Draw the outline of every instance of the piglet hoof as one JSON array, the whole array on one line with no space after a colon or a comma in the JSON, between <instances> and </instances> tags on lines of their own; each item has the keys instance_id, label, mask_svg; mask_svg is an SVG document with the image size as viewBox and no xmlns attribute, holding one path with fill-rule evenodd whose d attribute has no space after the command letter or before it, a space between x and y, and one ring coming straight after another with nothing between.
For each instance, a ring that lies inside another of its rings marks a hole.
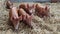
<instances>
[{"instance_id":1,"label":"piglet hoof","mask_svg":"<svg viewBox=\"0 0 60 34\"><path fill-rule=\"evenodd\" d=\"M36 25L32 20L29 25L30 28L33 29L37 26Z\"/></svg>"},{"instance_id":2,"label":"piglet hoof","mask_svg":"<svg viewBox=\"0 0 60 34\"><path fill-rule=\"evenodd\" d=\"M17 29L14 30L15 32L19 30Z\"/></svg>"},{"instance_id":3,"label":"piglet hoof","mask_svg":"<svg viewBox=\"0 0 60 34\"><path fill-rule=\"evenodd\" d=\"M15 29L14 32L18 34L19 30L17 29Z\"/></svg>"},{"instance_id":4,"label":"piglet hoof","mask_svg":"<svg viewBox=\"0 0 60 34\"><path fill-rule=\"evenodd\" d=\"M15 27L14 32L18 32L19 30L19 28L16 29Z\"/></svg>"}]
</instances>

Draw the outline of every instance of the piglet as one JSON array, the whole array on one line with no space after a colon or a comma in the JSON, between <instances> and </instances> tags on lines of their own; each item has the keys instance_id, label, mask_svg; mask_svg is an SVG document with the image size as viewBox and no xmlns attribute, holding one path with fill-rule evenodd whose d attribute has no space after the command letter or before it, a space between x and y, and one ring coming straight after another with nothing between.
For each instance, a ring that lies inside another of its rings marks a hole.
<instances>
[{"instance_id":1,"label":"piglet","mask_svg":"<svg viewBox=\"0 0 60 34\"><path fill-rule=\"evenodd\" d=\"M12 2L8 1L6 3L6 8L8 9L12 8L13 4Z\"/></svg>"},{"instance_id":2,"label":"piglet","mask_svg":"<svg viewBox=\"0 0 60 34\"><path fill-rule=\"evenodd\" d=\"M42 17L47 16L45 17L49 16L49 7L48 6L44 6L40 4L36 4L35 9L36 12L38 16Z\"/></svg>"},{"instance_id":3,"label":"piglet","mask_svg":"<svg viewBox=\"0 0 60 34\"><path fill-rule=\"evenodd\" d=\"M22 16L18 16L18 11L16 7L12 7L9 12L9 18L13 25L15 29L16 30L17 30L19 25L19 21L23 20L22 19Z\"/></svg>"},{"instance_id":4,"label":"piglet","mask_svg":"<svg viewBox=\"0 0 60 34\"><path fill-rule=\"evenodd\" d=\"M32 16L31 16L27 13L23 10L25 9L20 8L19 11L19 15L22 15L22 19L24 22L25 23L31 27L32 27L31 22L32 24Z\"/></svg>"}]
</instances>

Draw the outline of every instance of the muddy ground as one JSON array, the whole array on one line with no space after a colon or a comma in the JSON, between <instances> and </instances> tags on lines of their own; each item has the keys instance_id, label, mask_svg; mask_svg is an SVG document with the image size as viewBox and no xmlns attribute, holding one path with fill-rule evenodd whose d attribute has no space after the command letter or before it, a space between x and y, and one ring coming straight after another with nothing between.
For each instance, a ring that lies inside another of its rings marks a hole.
<instances>
[{"instance_id":1,"label":"muddy ground","mask_svg":"<svg viewBox=\"0 0 60 34\"><path fill-rule=\"evenodd\" d=\"M27 25L25 25L25 24L21 22L19 26L19 30L18 33L17 32L13 32L12 27L13 26L8 25L9 21L8 22L9 15L8 17L9 13L9 9L8 11L5 7L5 3L4 5L5 0L0 0L0 34L55 34L60 34L60 3L48 3L47 2L48 6L50 7L50 14L55 15L50 17L51 18L41 18L35 15L34 20L33 18L33 22L37 25L35 26L39 26L37 27L38 28L34 27L36 29L32 29ZM18 6L20 4L18 3L14 3L15 6ZM47 4L45 3L40 3L44 5Z\"/></svg>"}]
</instances>

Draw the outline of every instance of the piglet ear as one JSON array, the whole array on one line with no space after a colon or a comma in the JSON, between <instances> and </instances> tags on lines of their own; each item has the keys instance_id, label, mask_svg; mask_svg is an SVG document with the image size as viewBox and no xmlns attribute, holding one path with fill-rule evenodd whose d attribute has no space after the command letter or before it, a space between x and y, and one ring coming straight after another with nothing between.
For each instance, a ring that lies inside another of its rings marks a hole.
<instances>
[{"instance_id":1,"label":"piglet ear","mask_svg":"<svg viewBox=\"0 0 60 34\"><path fill-rule=\"evenodd\" d=\"M50 10L50 5L49 7L47 6L46 5L45 10L49 12Z\"/></svg>"},{"instance_id":2,"label":"piglet ear","mask_svg":"<svg viewBox=\"0 0 60 34\"><path fill-rule=\"evenodd\" d=\"M50 8L50 6L46 5L45 8L45 10L49 10Z\"/></svg>"},{"instance_id":3,"label":"piglet ear","mask_svg":"<svg viewBox=\"0 0 60 34\"><path fill-rule=\"evenodd\" d=\"M45 10L48 10L48 7L46 5Z\"/></svg>"},{"instance_id":4,"label":"piglet ear","mask_svg":"<svg viewBox=\"0 0 60 34\"><path fill-rule=\"evenodd\" d=\"M39 6L38 5L37 3L35 7Z\"/></svg>"},{"instance_id":5,"label":"piglet ear","mask_svg":"<svg viewBox=\"0 0 60 34\"><path fill-rule=\"evenodd\" d=\"M29 8L29 4L27 4L28 9Z\"/></svg>"},{"instance_id":6,"label":"piglet ear","mask_svg":"<svg viewBox=\"0 0 60 34\"><path fill-rule=\"evenodd\" d=\"M32 8L35 8L35 5L33 3Z\"/></svg>"}]
</instances>

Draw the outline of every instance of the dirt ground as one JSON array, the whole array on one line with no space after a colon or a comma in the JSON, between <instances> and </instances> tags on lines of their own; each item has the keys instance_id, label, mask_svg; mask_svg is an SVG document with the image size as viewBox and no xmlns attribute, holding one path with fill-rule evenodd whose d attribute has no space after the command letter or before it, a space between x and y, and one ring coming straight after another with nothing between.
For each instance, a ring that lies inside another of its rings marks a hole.
<instances>
[{"instance_id":1,"label":"dirt ground","mask_svg":"<svg viewBox=\"0 0 60 34\"><path fill-rule=\"evenodd\" d=\"M5 0L0 0L0 34L55 34L60 34L60 3L47 3L49 7L50 7L50 13L55 16L51 16L50 18L41 18L35 15L34 19L35 18L34 20L33 18L33 22L37 25L35 26L39 26L36 28L37 27L33 27L36 29L32 29L23 23L20 23L19 28L19 29L18 33L17 32L13 32L12 28L13 27L8 25L9 21L8 20L9 16L7 15L9 15L9 11L5 8L5 3L4 5ZM18 6L20 4L18 3L14 3L15 6ZM46 3L42 3L44 6Z\"/></svg>"}]
</instances>

